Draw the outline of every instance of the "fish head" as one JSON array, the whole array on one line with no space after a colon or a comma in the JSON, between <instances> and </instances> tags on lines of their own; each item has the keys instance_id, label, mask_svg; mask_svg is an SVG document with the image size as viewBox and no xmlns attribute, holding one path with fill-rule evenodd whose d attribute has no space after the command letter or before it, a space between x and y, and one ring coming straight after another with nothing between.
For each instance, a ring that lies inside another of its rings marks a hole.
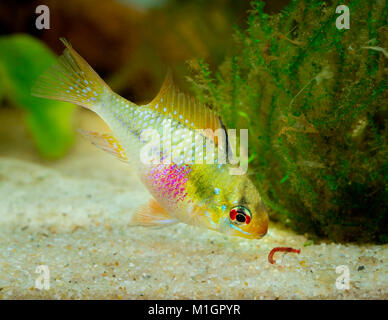
<instances>
[{"instance_id":1,"label":"fish head","mask_svg":"<svg viewBox=\"0 0 388 320\"><path fill-rule=\"evenodd\" d=\"M231 201L223 205L223 213L219 225L219 231L235 236L251 239L260 239L267 233L269 221L268 214L264 204L257 190L248 178L244 178L238 185L238 189L233 187L228 197Z\"/></svg>"}]
</instances>

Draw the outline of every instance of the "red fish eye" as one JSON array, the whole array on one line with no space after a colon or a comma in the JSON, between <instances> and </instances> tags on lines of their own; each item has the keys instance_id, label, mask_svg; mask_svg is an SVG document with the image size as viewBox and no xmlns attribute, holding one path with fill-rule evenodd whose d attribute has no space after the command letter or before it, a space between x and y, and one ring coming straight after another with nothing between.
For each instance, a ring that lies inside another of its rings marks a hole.
<instances>
[{"instance_id":1,"label":"red fish eye","mask_svg":"<svg viewBox=\"0 0 388 320\"><path fill-rule=\"evenodd\" d=\"M250 211L246 208L242 206L239 206L232 209L231 208L230 215L230 220L235 224L241 225L242 224L249 224L251 220L251 215Z\"/></svg>"},{"instance_id":2,"label":"red fish eye","mask_svg":"<svg viewBox=\"0 0 388 320\"><path fill-rule=\"evenodd\" d=\"M232 209L230 212L230 219L232 220L236 220L236 217L238 213L236 209Z\"/></svg>"},{"instance_id":3,"label":"red fish eye","mask_svg":"<svg viewBox=\"0 0 388 320\"><path fill-rule=\"evenodd\" d=\"M246 215L243 213L239 212L236 217L236 220L241 223L245 223L246 221Z\"/></svg>"}]
</instances>

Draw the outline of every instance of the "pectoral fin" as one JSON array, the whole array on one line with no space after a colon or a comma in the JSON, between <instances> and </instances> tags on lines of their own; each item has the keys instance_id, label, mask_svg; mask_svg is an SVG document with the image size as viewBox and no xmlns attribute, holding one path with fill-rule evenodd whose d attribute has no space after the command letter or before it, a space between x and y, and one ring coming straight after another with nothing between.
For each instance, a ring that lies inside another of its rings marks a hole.
<instances>
[{"instance_id":1,"label":"pectoral fin","mask_svg":"<svg viewBox=\"0 0 388 320\"><path fill-rule=\"evenodd\" d=\"M130 224L134 226L155 227L161 227L170 225L179 222L179 221L169 215L170 214L153 199L152 198L149 202L137 208L133 214Z\"/></svg>"}]
</instances>

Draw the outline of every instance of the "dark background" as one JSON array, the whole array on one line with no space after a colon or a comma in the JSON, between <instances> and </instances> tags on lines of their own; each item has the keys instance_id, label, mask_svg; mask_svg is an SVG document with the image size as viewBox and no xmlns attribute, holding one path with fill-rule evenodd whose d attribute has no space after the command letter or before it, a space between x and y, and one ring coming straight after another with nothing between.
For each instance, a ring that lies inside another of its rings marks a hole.
<instances>
[{"instance_id":1,"label":"dark background","mask_svg":"<svg viewBox=\"0 0 388 320\"><path fill-rule=\"evenodd\" d=\"M125 97L135 102L142 102L150 100L158 90L165 74L167 66L171 67L175 75L175 80L181 88L188 89L184 78L189 72L186 62L191 59L203 58L214 70L233 49L233 36L235 27L244 28L250 7L249 1L218 0L207 1L203 0L48 0L41 1L11 0L1 0L0 5L0 35L19 33L27 33L43 41L58 55L64 48L59 38L64 37L70 41L74 47L110 85L116 91ZM50 30L38 30L34 25L38 16L35 12L36 7L43 4L50 8ZM277 12L287 4L289 0L267 0L265 10L269 13Z\"/></svg>"}]
</instances>

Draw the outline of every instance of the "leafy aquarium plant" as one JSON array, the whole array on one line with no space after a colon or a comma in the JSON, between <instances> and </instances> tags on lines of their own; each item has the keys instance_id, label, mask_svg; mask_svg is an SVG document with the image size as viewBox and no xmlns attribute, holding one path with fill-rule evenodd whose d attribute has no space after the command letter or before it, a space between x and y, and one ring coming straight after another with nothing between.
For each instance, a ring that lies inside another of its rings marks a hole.
<instances>
[{"instance_id":1,"label":"leafy aquarium plant","mask_svg":"<svg viewBox=\"0 0 388 320\"><path fill-rule=\"evenodd\" d=\"M31 94L31 88L38 76L52 65L56 59L55 54L50 51L42 42L30 36L19 34L18 35L4 36L0 37L0 99L8 101L9 104L22 108L24 111L24 120L35 143L41 155L47 158L58 158L64 155L71 145L74 139L74 130L72 126L72 116L74 109L73 105L66 103L33 97Z\"/></svg>"},{"instance_id":2,"label":"leafy aquarium plant","mask_svg":"<svg viewBox=\"0 0 388 320\"><path fill-rule=\"evenodd\" d=\"M387 64L388 10L386 0L372 1L362 0L346 1L350 14L350 29L337 29L336 24L336 7L341 4L334 1L293 0L280 14L268 15L263 10L264 2L253 0L246 31L235 30L235 52L223 62L215 73L211 72L209 66L201 60L191 61L193 87L199 99L217 109L229 128L249 128L250 175L260 191L272 219L298 232L307 234L314 239L318 237L339 241L388 243L388 153Z\"/></svg>"}]
</instances>

